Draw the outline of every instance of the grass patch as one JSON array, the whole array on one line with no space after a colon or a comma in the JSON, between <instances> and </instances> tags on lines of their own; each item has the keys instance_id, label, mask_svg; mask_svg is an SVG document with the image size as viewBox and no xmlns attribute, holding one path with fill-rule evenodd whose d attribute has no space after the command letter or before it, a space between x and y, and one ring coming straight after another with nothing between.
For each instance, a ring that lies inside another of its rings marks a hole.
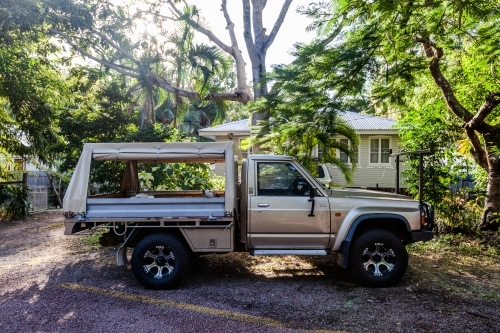
<instances>
[{"instance_id":1,"label":"grass patch","mask_svg":"<svg viewBox=\"0 0 500 333\"><path fill-rule=\"evenodd\" d=\"M424 288L440 291L446 291L455 294L459 294L463 297L469 297L494 300L500 300L500 248L489 244L485 240L459 235L444 235L436 237L433 241L416 243L407 247L410 254L410 268L409 273L414 284L413 289Z\"/></svg>"},{"instance_id":2,"label":"grass patch","mask_svg":"<svg viewBox=\"0 0 500 333\"><path fill-rule=\"evenodd\" d=\"M64 227L64 222L59 222L61 223L55 223L39 228L39 230L49 230L58 229Z\"/></svg>"},{"instance_id":3,"label":"grass patch","mask_svg":"<svg viewBox=\"0 0 500 333\"><path fill-rule=\"evenodd\" d=\"M83 237L82 240L84 244L93 248L97 247L101 247L100 242L101 236L109 230L105 229L101 229L101 228L96 230L93 234L89 235Z\"/></svg>"}]
</instances>

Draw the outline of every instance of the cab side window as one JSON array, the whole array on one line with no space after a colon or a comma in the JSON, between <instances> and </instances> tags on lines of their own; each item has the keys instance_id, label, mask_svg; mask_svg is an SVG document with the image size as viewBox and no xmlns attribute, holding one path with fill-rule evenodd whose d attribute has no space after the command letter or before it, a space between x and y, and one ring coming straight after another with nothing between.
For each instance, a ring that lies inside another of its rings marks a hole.
<instances>
[{"instance_id":1,"label":"cab side window","mask_svg":"<svg viewBox=\"0 0 500 333\"><path fill-rule=\"evenodd\" d=\"M311 186L297 169L290 162L257 162L257 195L262 196L309 196Z\"/></svg>"}]
</instances>

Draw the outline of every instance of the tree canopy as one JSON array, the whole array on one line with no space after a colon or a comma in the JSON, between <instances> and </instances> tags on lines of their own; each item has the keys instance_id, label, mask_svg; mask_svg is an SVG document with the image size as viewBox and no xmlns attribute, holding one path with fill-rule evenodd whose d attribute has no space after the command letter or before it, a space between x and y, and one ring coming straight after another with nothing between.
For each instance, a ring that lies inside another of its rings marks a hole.
<instances>
[{"instance_id":1,"label":"tree canopy","mask_svg":"<svg viewBox=\"0 0 500 333\"><path fill-rule=\"evenodd\" d=\"M476 162L489 173L489 177L483 226L490 227L500 211L500 183L499 162L495 154L500 144L500 129L499 120L500 89L498 82L498 47L500 3L493 1L400 1L385 0L368 2L359 0L355 1L333 0L327 4L311 5L303 10L317 17L316 25L326 38L331 37L331 41L323 48L310 54L308 68L318 73L317 79L335 100L339 100L346 96L367 96L372 109L378 112L393 113L407 109L413 97L420 93L419 87L430 79L441 94L441 104L461 125L470 145L470 151ZM425 104L433 104L435 99L420 101Z\"/></svg>"},{"instance_id":2,"label":"tree canopy","mask_svg":"<svg viewBox=\"0 0 500 333\"><path fill-rule=\"evenodd\" d=\"M57 113L62 107L68 91L56 64L51 58L57 50L48 40L48 36L44 33L41 8L38 1L23 0L19 1L6 1L0 11L0 22L2 27L0 31L0 146L9 154L24 156L37 156L43 163L51 158L51 152L46 147L59 142L58 127L54 120Z\"/></svg>"}]
</instances>

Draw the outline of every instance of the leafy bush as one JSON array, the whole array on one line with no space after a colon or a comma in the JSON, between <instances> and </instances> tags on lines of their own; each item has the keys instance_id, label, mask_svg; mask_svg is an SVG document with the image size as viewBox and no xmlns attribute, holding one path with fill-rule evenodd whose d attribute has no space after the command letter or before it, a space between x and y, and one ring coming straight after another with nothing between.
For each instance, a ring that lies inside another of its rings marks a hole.
<instances>
[{"instance_id":1,"label":"leafy bush","mask_svg":"<svg viewBox=\"0 0 500 333\"><path fill-rule=\"evenodd\" d=\"M429 143L433 141L436 152L432 155L424 155L424 171L423 175L424 189L424 200L431 203L435 207L437 232L442 233L461 233L467 235L474 235L478 234L485 194L487 175L471 158L467 151L466 140L460 140L463 135L463 128L456 119L448 117L441 101L435 105L427 103L416 105L413 111L405 113L398 123L402 140L402 150L407 151L415 151L429 148ZM402 173L409 194L418 199L419 171L419 155L410 155L405 157L405 164L409 167ZM474 189L470 188L473 179L475 185Z\"/></svg>"},{"instance_id":2,"label":"leafy bush","mask_svg":"<svg viewBox=\"0 0 500 333\"><path fill-rule=\"evenodd\" d=\"M459 233L467 235L477 234L479 231L479 226L481 222L480 218L482 213L482 206L484 205L483 198L479 197L475 199L467 199L457 195L448 194L448 195L442 197L441 202L437 204L436 211L437 211L436 220L437 231L440 233Z\"/></svg>"},{"instance_id":3,"label":"leafy bush","mask_svg":"<svg viewBox=\"0 0 500 333\"><path fill-rule=\"evenodd\" d=\"M0 206L2 205L10 199L11 199L12 195L12 193L9 186L2 184L0 184Z\"/></svg>"},{"instance_id":4,"label":"leafy bush","mask_svg":"<svg viewBox=\"0 0 500 333\"><path fill-rule=\"evenodd\" d=\"M210 174L210 168L209 164L195 163L170 163L172 164L139 165L140 170L139 175L140 185L141 189L156 190L191 190L214 189L224 189L225 179L226 178Z\"/></svg>"},{"instance_id":5,"label":"leafy bush","mask_svg":"<svg viewBox=\"0 0 500 333\"><path fill-rule=\"evenodd\" d=\"M2 208L2 213L1 211L2 218L9 220L24 219L29 215L29 210L31 205L29 201L30 189L22 186L8 186L8 189L10 198L6 202Z\"/></svg>"},{"instance_id":6,"label":"leafy bush","mask_svg":"<svg viewBox=\"0 0 500 333\"><path fill-rule=\"evenodd\" d=\"M210 189L215 190L224 190L225 188L225 178L224 176L220 176L213 174L212 173L210 180L212 187L210 187Z\"/></svg>"}]
</instances>

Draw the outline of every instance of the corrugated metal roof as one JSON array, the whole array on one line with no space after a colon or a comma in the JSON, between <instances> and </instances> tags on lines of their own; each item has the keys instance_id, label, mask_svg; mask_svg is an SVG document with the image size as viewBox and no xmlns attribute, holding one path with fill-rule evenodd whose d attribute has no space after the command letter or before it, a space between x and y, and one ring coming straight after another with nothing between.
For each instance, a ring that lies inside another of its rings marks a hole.
<instances>
[{"instance_id":1,"label":"corrugated metal roof","mask_svg":"<svg viewBox=\"0 0 500 333\"><path fill-rule=\"evenodd\" d=\"M375 116L346 111L339 111L339 116L345 121L353 128L356 130L397 130L393 128L396 121L391 119Z\"/></svg>"},{"instance_id":2,"label":"corrugated metal roof","mask_svg":"<svg viewBox=\"0 0 500 333\"><path fill-rule=\"evenodd\" d=\"M356 130L394 130L393 125L397 122L392 119L346 111L338 111L339 116L353 128ZM216 126L202 129L203 132L237 132L246 131L250 132L249 119L231 122L230 122Z\"/></svg>"},{"instance_id":3,"label":"corrugated metal roof","mask_svg":"<svg viewBox=\"0 0 500 333\"><path fill-rule=\"evenodd\" d=\"M250 132L249 122L249 118L244 120L237 121L225 123L217 126L202 129L199 131L210 132L233 132L246 131Z\"/></svg>"}]
</instances>

